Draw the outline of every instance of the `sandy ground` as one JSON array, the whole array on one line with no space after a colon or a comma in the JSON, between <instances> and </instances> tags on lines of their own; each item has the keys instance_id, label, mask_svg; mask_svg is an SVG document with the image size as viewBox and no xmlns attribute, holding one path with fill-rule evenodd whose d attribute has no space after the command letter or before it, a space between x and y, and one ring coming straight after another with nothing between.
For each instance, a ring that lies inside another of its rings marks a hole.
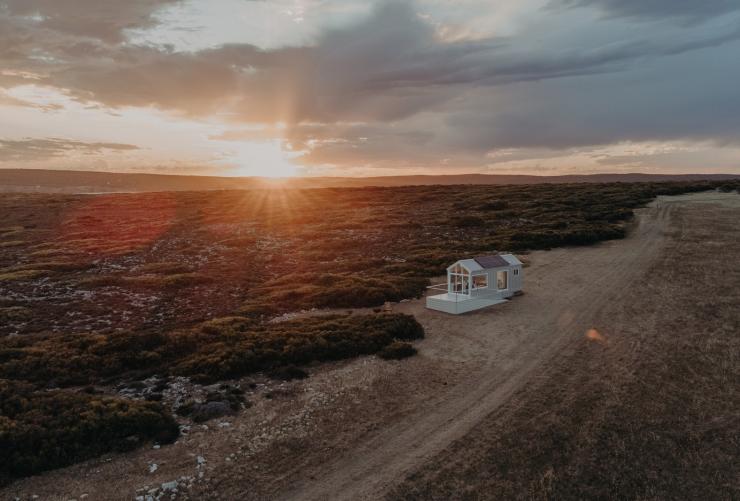
<instances>
[{"instance_id":1,"label":"sandy ground","mask_svg":"<svg viewBox=\"0 0 740 501\"><path fill-rule=\"evenodd\" d=\"M414 314L426 329L427 337L417 345L420 355L406 361L388 362L372 357L315 367L307 380L284 384L244 378L242 385L259 382L246 396L254 405L239 415L194 427L174 445L145 449L124 455L113 455L16 482L0 492L0 499L136 499L270 499L376 499L384 497L410 473L439 454L510 400L512 395L559 362L559 354L572 340L584 338L589 330L609 331L608 319L601 314L604 309L635 294L651 265L669 251L673 240L672 213L676 210L711 212L719 206L740 208L740 195L709 193L659 199L641 211L629 238L593 246L531 253L526 257L531 264L525 271L525 294L504 305L457 317L425 309L420 299L395 305L394 310Z\"/></svg>"}]
</instances>

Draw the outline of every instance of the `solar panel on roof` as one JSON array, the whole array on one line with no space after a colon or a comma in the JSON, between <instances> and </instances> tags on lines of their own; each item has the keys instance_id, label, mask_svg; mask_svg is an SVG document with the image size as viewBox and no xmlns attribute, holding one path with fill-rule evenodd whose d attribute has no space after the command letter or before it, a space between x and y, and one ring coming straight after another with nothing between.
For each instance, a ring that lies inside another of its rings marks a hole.
<instances>
[{"instance_id":1,"label":"solar panel on roof","mask_svg":"<svg viewBox=\"0 0 740 501\"><path fill-rule=\"evenodd\" d=\"M490 255L488 256L482 256L473 258L481 267L486 268L506 267L510 265L506 260L499 255Z\"/></svg>"}]
</instances>

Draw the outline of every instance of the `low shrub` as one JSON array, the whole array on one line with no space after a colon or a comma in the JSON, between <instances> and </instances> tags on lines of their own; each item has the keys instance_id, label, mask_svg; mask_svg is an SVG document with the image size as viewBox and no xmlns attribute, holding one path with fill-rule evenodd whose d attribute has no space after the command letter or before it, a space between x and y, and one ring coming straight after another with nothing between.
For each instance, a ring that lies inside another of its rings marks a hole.
<instances>
[{"instance_id":1,"label":"low shrub","mask_svg":"<svg viewBox=\"0 0 740 501\"><path fill-rule=\"evenodd\" d=\"M459 217L451 221L451 226L462 228L466 228L481 227L486 225L485 221L481 218L476 216L468 215L466 216Z\"/></svg>"},{"instance_id":2,"label":"low shrub","mask_svg":"<svg viewBox=\"0 0 740 501\"><path fill-rule=\"evenodd\" d=\"M416 354L417 350L411 344L406 342L394 341L394 342L386 346L378 352L378 356L383 359L390 360L392 359L397 360L407 358Z\"/></svg>"},{"instance_id":3,"label":"low shrub","mask_svg":"<svg viewBox=\"0 0 740 501\"><path fill-rule=\"evenodd\" d=\"M386 302L396 302L409 297L418 297L429 283L428 278L419 276L388 275L384 277L365 277L348 274L309 274L303 273L286 275L280 279L251 290L247 301L239 312L244 315L254 317L270 316L286 311L293 311L314 308L352 308L381 306Z\"/></svg>"},{"instance_id":4,"label":"low shrub","mask_svg":"<svg viewBox=\"0 0 740 501\"><path fill-rule=\"evenodd\" d=\"M94 384L101 379L132 377L141 379L155 374L188 376L199 382L209 383L238 377L260 371L271 371L286 367L304 365L314 361L336 360L375 353L395 340L412 340L424 337L423 327L411 316L402 314L376 314L372 315L333 315L309 317L277 323L256 323L249 318L234 317L206 322L196 327L167 333L156 331L103 334L89 333L54 335L33 335L0 339L0 378L66 386Z\"/></svg>"},{"instance_id":5,"label":"low shrub","mask_svg":"<svg viewBox=\"0 0 740 501\"><path fill-rule=\"evenodd\" d=\"M68 465L109 452L130 450L147 441L162 443L172 442L179 434L178 424L159 404L64 391L36 391L31 384L0 379L0 449L2 456L0 463L0 485L13 479Z\"/></svg>"},{"instance_id":6,"label":"low shrub","mask_svg":"<svg viewBox=\"0 0 740 501\"><path fill-rule=\"evenodd\" d=\"M178 333L165 349L192 347L192 351L172 363L169 370L174 375L187 375L200 382L206 383L233 378L259 371L271 371L291 365L301 366L314 361L339 360L377 352L396 339L409 340L422 338L424 334L422 326L411 316L402 314L383 314L379 315L331 315L310 317L273 324L252 326L243 333L237 324L226 325L218 335L204 333L198 330ZM163 358L168 356L164 351Z\"/></svg>"}]
</instances>

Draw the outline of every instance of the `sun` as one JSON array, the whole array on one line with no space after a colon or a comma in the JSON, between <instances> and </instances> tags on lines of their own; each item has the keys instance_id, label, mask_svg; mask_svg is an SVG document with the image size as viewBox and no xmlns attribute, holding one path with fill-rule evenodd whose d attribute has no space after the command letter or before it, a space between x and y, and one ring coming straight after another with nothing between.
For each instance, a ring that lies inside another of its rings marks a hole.
<instances>
[{"instance_id":1,"label":"sun","mask_svg":"<svg viewBox=\"0 0 740 501\"><path fill-rule=\"evenodd\" d=\"M234 164L233 175L238 176L252 176L274 178L294 177L299 175L299 167L292 161L302 153L289 151L283 148L282 140L272 140L270 141L250 142L240 143L234 155L229 158L229 163Z\"/></svg>"}]
</instances>

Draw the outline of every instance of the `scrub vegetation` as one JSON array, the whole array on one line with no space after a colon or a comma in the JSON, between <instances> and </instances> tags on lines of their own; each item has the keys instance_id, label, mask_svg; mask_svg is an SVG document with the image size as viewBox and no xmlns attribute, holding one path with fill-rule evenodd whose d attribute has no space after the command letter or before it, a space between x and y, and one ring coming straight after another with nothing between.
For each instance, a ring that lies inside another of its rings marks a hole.
<instances>
[{"instance_id":1,"label":"scrub vegetation","mask_svg":"<svg viewBox=\"0 0 740 501\"><path fill-rule=\"evenodd\" d=\"M18 477L29 475L48 469L64 466L111 451L119 452L133 449L147 441L169 443L179 435L178 426L174 419L157 404L76 392L58 391L39 391L34 385L0 378L0 447L3 459L0 463L0 485Z\"/></svg>"},{"instance_id":2,"label":"scrub vegetation","mask_svg":"<svg viewBox=\"0 0 740 501\"><path fill-rule=\"evenodd\" d=\"M17 379L40 385L67 387L103 383L115 383L123 378L142 379L155 375L172 376L188 376L199 382L211 383L260 371L268 371L291 365L303 365L315 361L338 360L377 352L397 340L414 340L423 337L423 330L412 316L399 314L339 315L317 316L271 324L259 323L247 318L234 317L206 322L193 328L165 332L122 332L105 335L96 333L79 333L15 336L4 339L0 353L0 379Z\"/></svg>"},{"instance_id":3,"label":"scrub vegetation","mask_svg":"<svg viewBox=\"0 0 740 501\"><path fill-rule=\"evenodd\" d=\"M403 358L416 352L408 342L423 336L423 328L410 316L386 313L311 315L281 321L280 315L315 308L373 307L421 295L429 281L459 256L587 244L625 236L634 209L661 195L716 189L738 189L732 182L696 182L692 183L591 184L515 186L454 186L123 194L92 196L11 194L0 199L5 228L0 228L0 279L0 390L3 396L0 423L0 445L11 452L0 473L0 480L8 480L152 440L169 441L178 433L169 410L159 404L81 391L92 383L105 390L125 381L182 376L207 384L255 373L298 374L307 364L376 353L385 358ZM101 438L81 444L83 434Z\"/></svg>"}]
</instances>

